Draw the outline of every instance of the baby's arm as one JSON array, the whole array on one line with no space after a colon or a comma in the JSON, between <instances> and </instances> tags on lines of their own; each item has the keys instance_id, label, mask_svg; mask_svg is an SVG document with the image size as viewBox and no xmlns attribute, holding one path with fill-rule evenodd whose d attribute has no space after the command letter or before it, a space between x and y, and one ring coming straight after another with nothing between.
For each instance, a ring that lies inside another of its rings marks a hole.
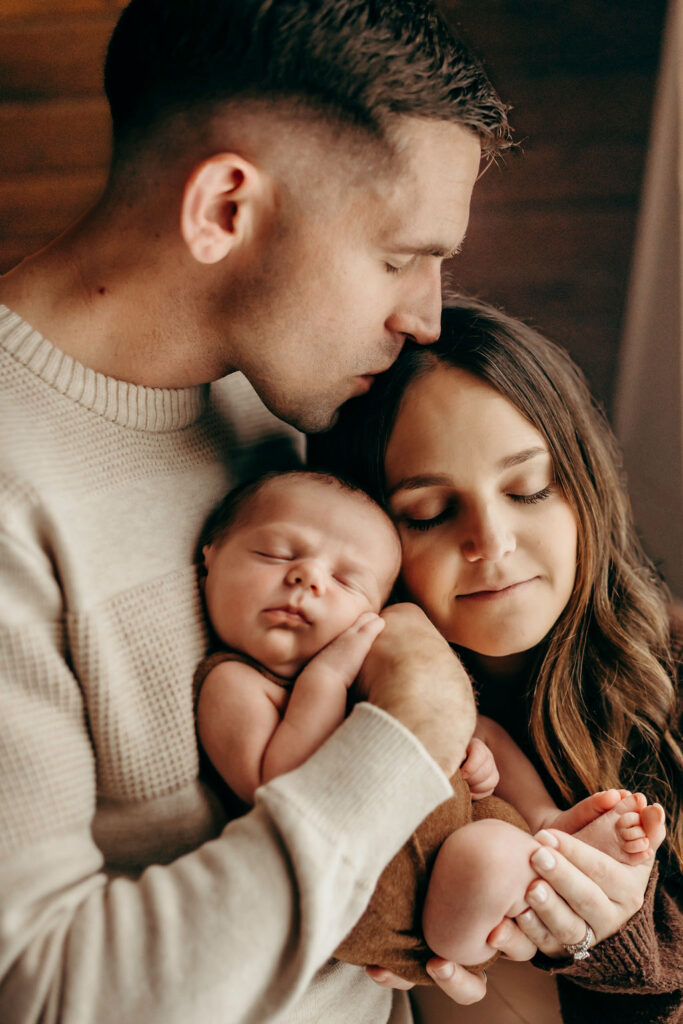
<instances>
[{"instance_id":1,"label":"baby's arm","mask_svg":"<svg viewBox=\"0 0 683 1024\"><path fill-rule=\"evenodd\" d=\"M374 613L368 612L360 616L357 621L314 656L297 677L282 721L268 744L264 753L261 773L263 782L296 768L308 758L341 723L345 716L348 690L356 678L373 642L384 626L384 620Z\"/></svg>"},{"instance_id":2,"label":"baby's arm","mask_svg":"<svg viewBox=\"0 0 683 1024\"><path fill-rule=\"evenodd\" d=\"M505 800L521 813L534 833L546 825L560 812L544 785L538 773L529 760L510 736L498 723L484 716L478 716L474 737L487 746L492 753L499 775L499 781L495 788L496 795ZM467 760L463 764L464 769L467 765Z\"/></svg>"},{"instance_id":3,"label":"baby's arm","mask_svg":"<svg viewBox=\"0 0 683 1024\"><path fill-rule=\"evenodd\" d=\"M384 621L372 613L366 613L311 660L298 676L290 694L249 665L235 661L220 662L204 679L197 706L197 722L199 738L207 755L220 775L241 800L252 804L256 789L270 779L298 767L314 752L345 718L347 693Z\"/></svg>"},{"instance_id":4,"label":"baby's arm","mask_svg":"<svg viewBox=\"0 0 683 1024\"><path fill-rule=\"evenodd\" d=\"M642 797L632 798L626 791L614 789L598 792L580 801L566 811L560 811L550 796L535 768L505 730L493 720L480 715L474 734L492 750L501 779L495 790L496 795L506 800L520 812L534 833L544 828L553 827L575 835L624 863L637 864L648 857L650 844L647 835L647 822L640 819L648 802Z\"/></svg>"}]
</instances>

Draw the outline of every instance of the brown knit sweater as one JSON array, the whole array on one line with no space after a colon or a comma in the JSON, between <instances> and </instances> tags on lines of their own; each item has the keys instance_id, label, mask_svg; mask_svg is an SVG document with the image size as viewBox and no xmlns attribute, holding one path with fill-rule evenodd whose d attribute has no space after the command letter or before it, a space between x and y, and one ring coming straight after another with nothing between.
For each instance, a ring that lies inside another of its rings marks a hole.
<instances>
[{"instance_id":1,"label":"brown knit sweater","mask_svg":"<svg viewBox=\"0 0 683 1024\"><path fill-rule=\"evenodd\" d=\"M683 1019L683 890L680 873L659 865L653 870L642 907L617 934L599 943L592 951L589 959L581 962L551 960L539 954L533 961L534 965L556 975L564 1024L679 1024ZM681 694L681 664L683 660L683 616L677 613L672 616L672 646Z\"/></svg>"}]
</instances>

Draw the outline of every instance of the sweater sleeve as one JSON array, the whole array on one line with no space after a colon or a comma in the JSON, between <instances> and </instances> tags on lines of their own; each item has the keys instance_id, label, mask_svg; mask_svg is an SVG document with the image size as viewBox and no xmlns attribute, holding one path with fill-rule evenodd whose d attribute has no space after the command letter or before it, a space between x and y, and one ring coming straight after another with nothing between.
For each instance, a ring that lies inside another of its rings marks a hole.
<instances>
[{"instance_id":1,"label":"sweater sleeve","mask_svg":"<svg viewBox=\"0 0 683 1024\"><path fill-rule=\"evenodd\" d=\"M0 539L2 624L0 628L0 760L3 776L0 801L0 1019L6 1024L143 1021L147 1024L199 1021L263 1022L277 1019L298 999L363 910L384 865L422 819L450 793L447 780L415 738L390 716L366 704L358 706L348 720L304 766L259 790L253 811L227 826L219 836L166 865L150 864L138 877L110 877L91 833L98 782L98 748L88 725L88 710L59 614L59 584L47 559L36 550Z\"/></svg>"}]
</instances>

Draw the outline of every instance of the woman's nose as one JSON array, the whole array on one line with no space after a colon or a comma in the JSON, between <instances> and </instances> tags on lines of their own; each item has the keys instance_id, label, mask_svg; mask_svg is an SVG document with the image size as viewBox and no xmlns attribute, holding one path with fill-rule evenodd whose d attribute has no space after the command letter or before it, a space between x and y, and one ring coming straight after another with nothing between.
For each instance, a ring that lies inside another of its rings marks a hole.
<instances>
[{"instance_id":1,"label":"woman's nose","mask_svg":"<svg viewBox=\"0 0 683 1024\"><path fill-rule=\"evenodd\" d=\"M289 568L285 578L286 583L291 586L301 586L312 591L318 596L322 595L325 590L325 575L321 568L315 560L311 559L301 559Z\"/></svg>"},{"instance_id":2,"label":"woman's nose","mask_svg":"<svg viewBox=\"0 0 683 1024\"><path fill-rule=\"evenodd\" d=\"M463 555L468 562L475 562L480 560L489 561L498 561L516 549L516 539L513 531L505 516L500 514L496 515L486 508L471 513L464 525L464 532L461 544Z\"/></svg>"}]
</instances>

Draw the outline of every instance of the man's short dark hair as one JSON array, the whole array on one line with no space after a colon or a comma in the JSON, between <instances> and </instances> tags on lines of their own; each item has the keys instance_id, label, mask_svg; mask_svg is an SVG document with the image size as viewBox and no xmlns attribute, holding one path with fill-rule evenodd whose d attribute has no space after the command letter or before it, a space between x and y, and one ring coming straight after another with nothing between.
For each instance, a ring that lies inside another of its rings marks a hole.
<instances>
[{"instance_id":1,"label":"man's short dark hair","mask_svg":"<svg viewBox=\"0 0 683 1024\"><path fill-rule=\"evenodd\" d=\"M480 137L484 153L493 153L510 143L506 111L479 62L451 32L431 0L132 0L121 16L110 41L105 68L105 86L112 113L115 156L149 139L179 113L193 111L200 119L231 100L286 101L342 124L358 127L381 139L393 115L404 115L455 122L471 129Z\"/></svg>"}]
</instances>

